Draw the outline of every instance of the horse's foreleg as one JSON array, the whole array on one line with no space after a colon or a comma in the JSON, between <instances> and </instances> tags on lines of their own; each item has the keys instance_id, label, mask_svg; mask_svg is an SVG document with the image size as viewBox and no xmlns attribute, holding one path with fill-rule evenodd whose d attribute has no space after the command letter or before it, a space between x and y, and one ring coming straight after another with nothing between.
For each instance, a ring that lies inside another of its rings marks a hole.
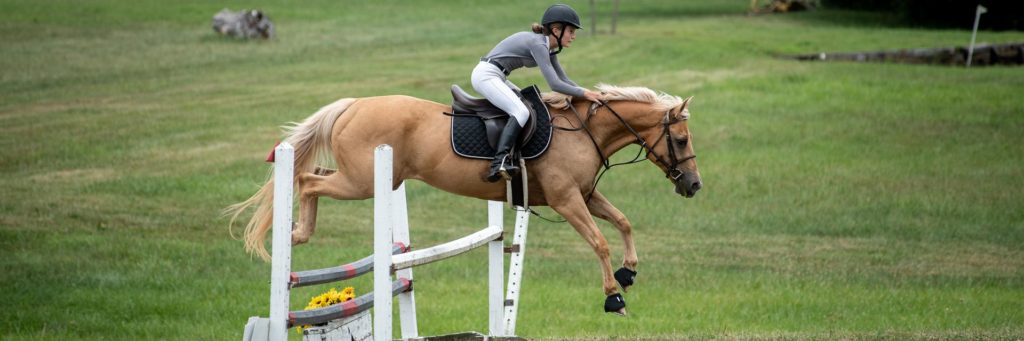
<instances>
[{"instance_id":1,"label":"horse's foreleg","mask_svg":"<svg viewBox=\"0 0 1024 341\"><path fill-rule=\"evenodd\" d=\"M587 205L591 214L599 218L607 221L611 223L620 231L625 247L623 262L623 269L616 270L615 277L624 291L628 291L629 286L633 284L638 262L638 258L633 240L631 224L624 214L615 207L599 192L595 191Z\"/></svg>"},{"instance_id":2,"label":"horse's foreleg","mask_svg":"<svg viewBox=\"0 0 1024 341\"><path fill-rule=\"evenodd\" d=\"M571 195L567 198L562 198L557 205L549 200L551 207L568 221L578 233L592 248L599 258L602 271L604 293L607 297L605 304L605 311L625 314L625 303L620 294L618 294L616 284L613 278L608 244L588 212L585 202L581 195Z\"/></svg>"},{"instance_id":3,"label":"horse's foreleg","mask_svg":"<svg viewBox=\"0 0 1024 341\"><path fill-rule=\"evenodd\" d=\"M315 230L318 202L319 196L326 196L340 200L363 199L372 196L372 189L361 185L357 182L353 182L350 178L339 172L327 172L327 176L310 173L303 173L298 176L299 188L299 219L293 230L292 237L292 245L306 243Z\"/></svg>"}]
</instances>

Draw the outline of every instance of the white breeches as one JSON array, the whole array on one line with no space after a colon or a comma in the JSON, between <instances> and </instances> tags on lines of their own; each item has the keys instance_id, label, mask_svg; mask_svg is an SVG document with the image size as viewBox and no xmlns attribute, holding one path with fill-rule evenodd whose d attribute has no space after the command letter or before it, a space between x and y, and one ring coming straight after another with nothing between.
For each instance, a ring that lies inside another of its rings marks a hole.
<instances>
[{"instance_id":1,"label":"white breeches","mask_svg":"<svg viewBox=\"0 0 1024 341\"><path fill-rule=\"evenodd\" d=\"M529 111L512 89L517 87L509 81L502 71L496 66L486 62L480 62L474 69L471 76L471 82L474 89L492 103L499 108L513 116L521 127L525 125L529 117Z\"/></svg>"}]
</instances>

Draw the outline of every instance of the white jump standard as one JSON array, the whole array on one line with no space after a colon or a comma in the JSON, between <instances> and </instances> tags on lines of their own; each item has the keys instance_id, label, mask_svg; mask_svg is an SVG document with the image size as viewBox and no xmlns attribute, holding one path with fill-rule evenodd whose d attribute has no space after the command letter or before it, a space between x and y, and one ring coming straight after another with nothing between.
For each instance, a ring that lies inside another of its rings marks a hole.
<instances>
[{"instance_id":1,"label":"white jump standard","mask_svg":"<svg viewBox=\"0 0 1024 341\"><path fill-rule=\"evenodd\" d=\"M429 248L413 251L409 250L408 218L404 183L393 191L392 148L382 144L375 149L374 170L374 254L354 262L336 267L295 272L291 272L291 241L294 153L293 146L282 142L275 150L274 181L273 251L271 281L270 318L251 317L246 326L242 340L287 340L287 329L299 325L345 322L373 306L373 336L375 340L392 340L392 296L399 296L401 339L420 339L417 326L412 267L446 259L487 244L489 252L489 335L496 337L514 337L528 217L526 210L517 211L513 246L504 248L502 221L502 203L490 201L488 205L488 227L462 238ZM328 307L305 311L289 311L290 288L340 281L356 277L374 271L374 291L354 299ZM502 296L504 252L512 253L507 296ZM392 273L398 278L392 280Z\"/></svg>"}]
</instances>

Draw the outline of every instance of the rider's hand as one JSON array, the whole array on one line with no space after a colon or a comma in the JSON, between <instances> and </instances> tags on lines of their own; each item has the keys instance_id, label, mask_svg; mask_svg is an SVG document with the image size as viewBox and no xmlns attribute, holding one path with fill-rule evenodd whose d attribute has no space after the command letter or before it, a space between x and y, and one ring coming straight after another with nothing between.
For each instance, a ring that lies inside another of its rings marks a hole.
<instances>
[{"instance_id":1,"label":"rider's hand","mask_svg":"<svg viewBox=\"0 0 1024 341\"><path fill-rule=\"evenodd\" d=\"M604 95L601 93L589 90L584 90L584 96L586 99L596 103L603 103L604 99Z\"/></svg>"}]
</instances>

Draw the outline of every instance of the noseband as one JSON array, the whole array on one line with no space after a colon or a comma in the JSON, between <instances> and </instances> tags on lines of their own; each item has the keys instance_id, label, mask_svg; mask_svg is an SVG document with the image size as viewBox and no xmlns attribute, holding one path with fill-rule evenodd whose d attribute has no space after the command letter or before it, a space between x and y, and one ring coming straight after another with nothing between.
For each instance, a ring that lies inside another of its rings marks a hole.
<instances>
[{"instance_id":1,"label":"noseband","mask_svg":"<svg viewBox=\"0 0 1024 341\"><path fill-rule=\"evenodd\" d=\"M677 183L685 173L677 168L683 162L696 158L695 153L679 159L671 136L670 127L679 121L672 121L670 116L671 110L666 111L665 117L662 122L663 133L654 144L650 144L616 111L606 103L593 103L588 110L586 119L582 118L570 101L568 105L582 125L578 128L568 128L553 126L559 130L574 131L585 130L601 159L604 169L595 182L599 181L604 172L615 166L636 163L652 155L658 163L666 169L666 177ZM635 138L642 149L632 160L615 164L611 164L608 158L604 154L589 128L588 123L596 113L597 109L602 106L606 107ZM663 139L667 140L668 160L664 159L661 155L655 153L654 149Z\"/></svg>"}]
</instances>

